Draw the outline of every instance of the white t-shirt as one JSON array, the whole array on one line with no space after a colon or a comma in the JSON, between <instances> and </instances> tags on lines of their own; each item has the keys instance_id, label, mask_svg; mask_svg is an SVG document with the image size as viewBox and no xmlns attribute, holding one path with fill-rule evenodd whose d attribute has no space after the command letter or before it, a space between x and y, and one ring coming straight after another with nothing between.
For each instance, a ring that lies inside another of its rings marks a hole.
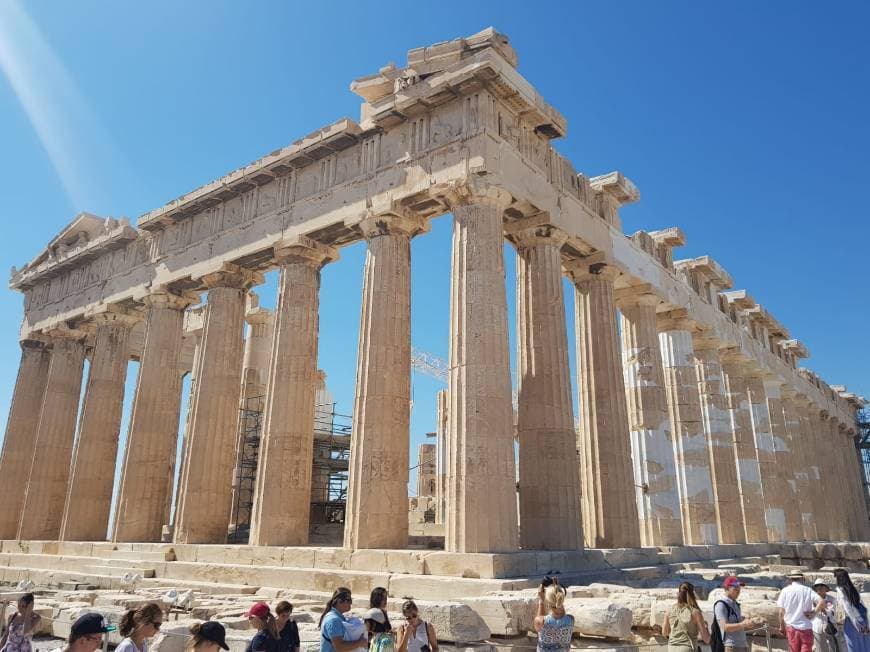
<instances>
[{"instance_id":1,"label":"white t-shirt","mask_svg":"<svg viewBox=\"0 0 870 652\"><path fill-rule=\"evenodd\" d=\"M778 607L784 609L784 620L786 625L799 630L812 630L812 621L806 617L805 613L813 611L815 600L818 596L808 587L797 582L793 582L780 592L777 602Z\"/></svg>"}]
</instances>

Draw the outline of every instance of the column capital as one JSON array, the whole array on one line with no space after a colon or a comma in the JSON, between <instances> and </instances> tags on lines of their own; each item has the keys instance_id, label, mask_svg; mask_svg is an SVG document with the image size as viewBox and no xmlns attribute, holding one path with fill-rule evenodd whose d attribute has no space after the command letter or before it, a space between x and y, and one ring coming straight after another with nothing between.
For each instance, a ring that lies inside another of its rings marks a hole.
<instances>
[{"instance_id":1,"label":"column capital","mask_svg":"<svg viewBox=\"0 0 870 652\"><path fill-rule=\"evenodd\" d=\"M302 234L294 237L280 241L274 245L274 257L277 264L282 267L293 263L300 263L307 264L318 269L339 258L339 252L337 248L321 243Z\"/></svg>"},{"instance_id":2,"label":"column capital","mask_svg":"<svg viewBox=\"0 0 870 652\"><path fill-rule=\"evenodd\" d=\"M684 309L676 309L674 310L657 314L657 327L659 331L669 331L673 330L686 331L694 334L700 330L696 322L688 316L688 312Z\"/></svg>"},{"instance_id":3,"label":"column capital","mask_svg":"<svg viewBox=\"0 0 870 652\"><path fill-rule=\"evenodd\" d=\"M405 235L409 237L413 237L422 233L429 231L429 221L410 211L405 209L398 209L383 213L368 213L360 221L357 226L367 240L384 235Z\"/></svg>"},{"instance_id":4,"label":"column capital","mask_svg":"<svg viewBox=\"0 0 870 652\"><path fill-rule=\"evenodd\" d=\"M199 301L199 296L192 293L178 294L170 291L164 287L155 288L148 294L144 296L141 300L146 307L152 308L164 308L182 311L191 305Z\"/></svg>"},{"instance_id":5,"label":"column capital","mask_svg":"<svg viewBox=\"0 0 870 652\"><path fill-rule=\"evenodd\" d=\"M722 347L720 350L720 359L723 366L727 365L735 368L735 372L738 367L741 373L745 373L747 367L749 363L749 359L736 347Z\"/></svg>"},{"instance_id":6,"label":"column capital","mask_svg":"<svg viewBox=\"0 0 870 652\"><path fill-rule=\"evenodd\" d=\"M576 285L583 282L591 280L605 280L613 283L619 276L621 272L617 267L609 263L602 252L598 252L593 255L577 259L573 259L563 263L563 267L572 282Z\"/></svg>"},{"instance_id":7,"label":"column capital","mask_svg":"<svg viewBox=\"0 0 870 652\"><path fill-rule=\"evenodd\" d=\"M698 329L698 330L693 331L693 347L696 351L701 350L714 351L718 354L720 349L722 348L720 340L712 335L710 332Z\"/></svg>"},{"instance_id":8,"label":"column capital","mask_svg":"<svg viewBox=\"0 0 870 652\"><path fill-rule=\"evenodd\" d=\"M43 333L54 343L59 341L64 342L82 342L88 337L88 331L80 328L71 328L65 325L58 325L51 328Z\"/></svg>"},{"instance_id":9,"label":"column capital","mask_svg":"<svg viewBox=\"0 0 870 652\"><path fill-rule=\"evenodd\" d=\"M542 245L561 247L568 239L568 234L550 223L550 216L548 212L542 212L532 216L508 222L503 226L507 238L515 247L519 251Z\"/></svg>"},{"instance_id":10,"label":"column capital","mask_svg":"<svg viewBox=\"0 0 870 652\"><path fill-rule=\"evenodd\" d=\"M658 295L653 292L650 284L643 284L614 290L614 297L617 307L644 306L659 306L663 301Z\"/></svg>"},{"instance_id":11,"label":"column capital","mask_svg":"<svg viewBox=\"0 0 870 652\"><path fill-rule=\"evenodd\" d=\"M18 341L22 349L43 349L47 347L50 342L49 338L42 334L34 332L28 334Z\"/></svg>"},{"instance_id":12,"label":"column capital","mask_svg":"<svg viewBox=\"0 0 870 652\"><path fill-rule=\"evenodd\" d=\"M144 315L138 311L125 309L115 304L108 304L100 308L99 311L89 316L83 327L88 328L97 327L101 325L116 325L131 328L144 319Z\"/></svg>"},{"instance_id":13,"label":"column capital","mask_svg":"<svg viewBox=\"0 0 870 652\"><path fill-rule=\"evenodd\" d=\"M503 211L507 209L513 201L512 195L507 191L492 184L474 178L451 184L444 195L443 199L451 211L460 206L480 204L488 204Z\"/></svg>"},{"instance_id":14,"label":"column capital","mask_svg":"<svg viewBox=\"0 0 870 652\"><path fill-rule=\"evenodd\" d=\"M246 290L255 285L263 284L264 279L261 273L248 269L232 263L224 262L220 269L203 275L198 279L205 285L207 289L222 288L242 289Z\"/></svg>"}]
</instances>

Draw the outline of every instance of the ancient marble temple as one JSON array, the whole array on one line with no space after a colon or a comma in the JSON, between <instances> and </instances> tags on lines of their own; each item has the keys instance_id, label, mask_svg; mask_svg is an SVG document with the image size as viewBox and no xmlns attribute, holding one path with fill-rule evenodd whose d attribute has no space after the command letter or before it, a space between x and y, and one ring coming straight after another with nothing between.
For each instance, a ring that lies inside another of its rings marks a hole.
<instances>
[{"instance_id":1,"label":"ancient marble temple","mask_svg":"<svg viewBox=\"0 0 870 652\"><path fill-rule=\"evenodd\" d=\"M686 238L680 228L622 233L619 210L640 198L638 189L619 171L590 177L577 171L550 143L566 135L566 121L517 70L518 58L506 37L489 28L472 36L409 51L406 67L387 66L350 84L363 101L359 123L345 118L142 216L134 223L82 213L9 281L24 296L20 367L0 461L0 538L80 541L154 542L169 532L176 543L224 543L232 526L240 399L254 382L264 397L257 483L251 490L250 544L297 547L308 544L318 346L318 307L322 269L339 258L342 246L365 240L365 260L344 547L354 549L405 548L408 522L396 515L408 505L410 373L410 243L426 235L430 219L450 212L453 225L448 388L439 405L439 491L447 552L476 553L809 540L868 540L868 517L855 439L855 417L864 400L798 366L808 350L711 257L673 260ZM517 256L517 414L514 422L503 248L507 240ZM128 360L140 362L112 524L109 520ZM564 307L564 278L575 293L577 374L571 378ZM275 313L266 317L249 296L272 269L280 273ZM189 418L179 434L183 375L192 377ZM179 435L185 437L180 468L174 462Z\"/></svg>"}]
</instances>

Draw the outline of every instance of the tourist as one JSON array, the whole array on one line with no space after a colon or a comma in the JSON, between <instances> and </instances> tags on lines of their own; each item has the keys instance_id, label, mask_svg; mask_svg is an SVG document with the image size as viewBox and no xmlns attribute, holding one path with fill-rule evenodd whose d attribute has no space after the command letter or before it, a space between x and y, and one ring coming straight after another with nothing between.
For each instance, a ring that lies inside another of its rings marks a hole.
<instances>
[{"instance_id":1,"label":"tourist","mask_svg":"<svg viewBox=\"0 0 870 652\"><path fill-rule=\"evenodd\" d=\"M226 634L224 626L220 623L215 621L207 621L202 623L198 623L191 625L189 629L191 636L188 640L185 648L185 652L218 652L222 649L228 652L229 648L226 642Z\"/></svg>"},{"instance_id":2,"label":"tourist","mask_svg":"<svg viewBox=\"0 0 870 652\"><path fill-rule=\"evenodd\" d=\"M279 652L299 652L301 643L297 623L290 618L293 610L293 605L286 601L282 601L277 604L275 609L276 615L277 627L280 639L279 644Z\"/></svg>"},{"instance_id":3,"label":"tourist","mask_svg":"<svg viewBox=\"0 0 870 652\"><path fill-rule=\"evenodd\" d=\"M33 634L37 629L41 621L41 615L34 613L34 594L26 593L19 598L17 604L17 611L10 616L8 620L6 630L0 640L0 652L31 652L32 648L31 641Z\"/></svg>"},{"instance_id":4,"label":"tourist","mask_svg":"<svg viewBox=\"0 0 870 652\"><path fill-rule=\"evenodd\" d=\"M804 577L801 572L788 575L789 584L780 591L777 601L780 632L787 638L790 652L812 652L813 639L813 632L812 619L816 612L816 603L821 610L825 606L816 599L816 594L803 583Z\"/></svg>"},{"instance_id":5,"label":"tourist","mask_svg":"<svg viewBox=\"0 0 870 652\"><path fill-rule=\"evenodd\" d=\"M350 589L343 587L338 587L326 604L320 618L319 625L321 632L320 648L321 652L350 652L361 647L368 646L365 634L355 640L345 640L345 615L352 607L352 597Z\"/></svg>"},{"instance_id":6,"label":"tourist","mask_svg":"<svg viewBox=\"0 0 870 652\"><path fill-rule=\"evenodd\" d=\"M813 620L813 626L814 648L816 652L845 652L845 644L842 638L841 628L837 626L835 617L836 607L836 598L831 594L829 586L822 579L817 579L812 586L818 596L817 600L825 606L821 609L816 609Z\"/></svg>"},{"instance_id":7,"label":"tourist","mask_svg":"<svg viewBox=\"0 0 870 652\"><path fill-rule=\"evenodd\" d=\"M387 631L392 631L392 627L387 613L388 593L387 589L382 587L377 587L372 590L370 597L370 608L380 608L384 613Z\"/></svg>"},{"instance_id":8,"label":"tourist","mask_svg":"<svg viewBox=\"0 0 870 652\"><path fill-rule=\"evenodd\" d=\"M662 634L668 638L668 648L670 652L694 652L698 647L698 642L699 635L706 645L710 643L710 635L701 611L698 606L693 585L688 582L682 582L678 588L677 602L666 616L663 623Z\"/></svg>"},{"instance_id":9,"label":"tourist","mask_svg":"<svg viewBox=\"0 0 870 652\"><path fill-rule=\"evenodd\" d=\"M72 624L66 645L61 648L56 648L50 652L94 652L102 647L104 634L111 631L115 631L116 627L108 624L103 615L99 613L90 612L82 615Z\"/></svg>"},{"instance_id":10,"label":"tourist","mask_svg":"<svg viewBox=\"0 0 870 652\"><path fill-rule=\"evenodd\" d=\"M251 626L257 631L246 647L246 652L278 652L280 636L277 627L277 623L267 604L263 602L256 602L245 614Z\"/></svg>"},{"instance_id":11,"label":"tourist","mask_svg":"<svg viewBox=\"0 0 870 652\"><path fill-rule=\"evenodd\" d=\"M397 648L399 652L438 652L438 646L436 633L434 627L420 618L417 606L413 600L406 600L402 606L402 613L407 623L399 628L397 639Z\"/></svg>"},{"instance_id":12,"label":"tourist","mask_svg":"<svg viewBox=\"0 0 870 652\"><path fill-rule=\"evenodd\" d=\"M533 623L534 629L538 636L537 647L538 652L559 652L566 651L570 648L574 624L574 616L565 613L564 602L567 593L555 578L541 584L538 593L538 599L537 612Z\"/></svg>"},{"instance_id":13,"label":"tourist","mask_svg":"<svg viewBox=\"0 0 870 652\"><path fill-rule=\"evenodd\" d=\"M837 600L844 610L845 616L842 629L848 652L870 652L870 627L868 627L867 610L863 604L859 594L846 570L841 568L834 571L837 587Z\"/></svg>"},{"instance_id":14,"label":"tourist","mask_svg":"<svg viewBox=\"0 0 870 652\"><path fill-rule=\"evenodd\" d=\"M741 614L740 606L737 601L744 583L735 576L729 576L724 581L723 585L726 597L714 603L714 616L721 635L724 647L730 652L748 652L748 645L746 631L761 626L763 620L759 618L748 619Z\"/></svg>"},{"instance_id":15,"label":"tourist","mask_svg":"<svg viewBox=\"0 0 870 652\"><path fill-rule=\"evenodd\" d=\"M158 633L163 621L163 612L161 606L153 602L146 603L135 610L131 609L124 613L118 627L120 635L124 637L122 641L116 648L115 652L146 652L146 640L155 637Z\"/></svg>"},{"instance_id":16,"label":"tourist","mask_svg":"<svg viewBox=\"0 0 870 652\"><path fill-rule=\"evenodd\" d=\"M387 618L384 609L377 607L371 607L363 617L369 636L369 652L395 652L396 647L394 638L390 631Z\"/></svg>"}]
</instances>

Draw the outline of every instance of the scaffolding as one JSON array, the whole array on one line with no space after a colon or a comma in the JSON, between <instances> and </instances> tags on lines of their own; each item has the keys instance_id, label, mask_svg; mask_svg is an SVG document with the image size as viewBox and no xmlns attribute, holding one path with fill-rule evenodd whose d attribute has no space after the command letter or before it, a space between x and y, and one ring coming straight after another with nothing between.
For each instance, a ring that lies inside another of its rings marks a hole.
<instances>
[{"instance_id":1,"label":"scaffolding","mask_svg":"<svg viewBox=\"0 0 870 652\"><path fill-rule=\"evenodd\" d=\"M856 415L857 435L855 439L859 454L862 463L864 495L865 500L868 504L868 511L870 511L870 410L864 409L858 411Z\"/></svg>"},{"instance_id":2,"label":"scaffolding","mask_svg":"<svg viewBox=\"0 0 870 652\"><path fill-rule=\"evenodd\" d=\"M310 522L312 530L316 531L326 525L343 527L347 494L351 426L352 417L335 412L335 403L316 405L313 429L313 451ZM240 408L237 457L233 483L233 499L232 524L229 536L230 543L248 543L264 416L264 396L245 398Z\"/></svg>"}]
</instances>

